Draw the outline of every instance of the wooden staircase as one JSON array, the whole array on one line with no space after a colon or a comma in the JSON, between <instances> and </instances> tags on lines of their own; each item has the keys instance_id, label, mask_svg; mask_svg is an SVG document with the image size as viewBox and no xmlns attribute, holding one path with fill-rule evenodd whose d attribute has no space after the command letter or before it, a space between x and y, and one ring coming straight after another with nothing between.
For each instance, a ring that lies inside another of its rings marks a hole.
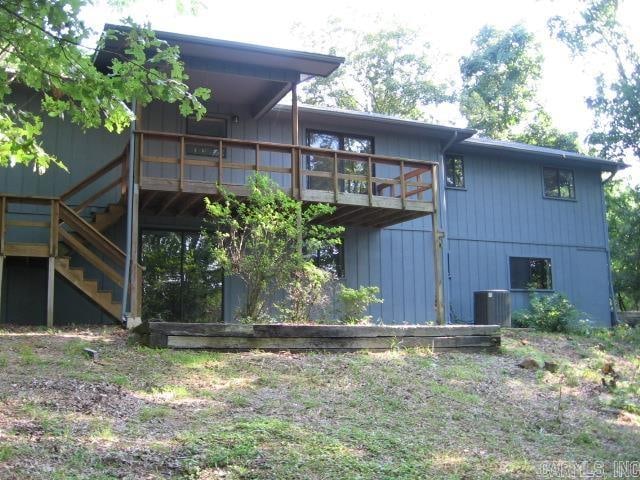
<instances>
[{"instance_id":1,"label":"wooden staircase","mask_svg":"<svg viewBox=\"0 0 640 480\"><path fill-rule=\"evenodd\" d=\"M112 203L107 206L104 211L95 213L92 215L91 224L96 230L103 232L118 221L123 216L125 211L124 202L124 195L119 203Z\"/></svg>"},{"instance_id":2,"label":"wooden staircase","mask_svg":"<svg viewBox=\"0 0 640 480\"><path fill-rule=\"evenodd\" d=\"M55 260L55 270L63 277L101 308L116 319L120 318L121 302L113 300L113 292L98 289L98 280L85 279L85 272L83 268L70 266L70 257L57 257Z\"/></svg>"},{"instance_id":3,"label":"wooden staircase","mask_svg":"<svg viewBox=\"0 0 640 480\"><path fill-rule=\"evenodd\" d=\"M0 194L0 275L5 256L49 257L47 308L47 326L53 325L54 278L57 273L115 320L121 322L121 302L116 297L125 286L124 274L126 262L126 254L102 233L123 217L125 210L128 146L119 156L68 190L59 197L35 197ZM8 227L48 229L48 242L36 244L8 243L7 239L12 237L6 232ZM139 317L141 269L137 262L133 262L131 270L131 312ZM34 211L42 211L43 207L50 207L49 219L45 222L16 217L18 211L24 211L24 205L33 205ZM81 213L92 205L98 204L107 193L117 198L116 202L110 203L101 211L92 214L90 218L84 218ZM100 285L112 285L113 291L100 289ZM9 204L21 205L20 209L8 208ZM97 274L101 280L88 277ZM115 196L112 189L117 189Z\"/></svg>"}]
</instances>

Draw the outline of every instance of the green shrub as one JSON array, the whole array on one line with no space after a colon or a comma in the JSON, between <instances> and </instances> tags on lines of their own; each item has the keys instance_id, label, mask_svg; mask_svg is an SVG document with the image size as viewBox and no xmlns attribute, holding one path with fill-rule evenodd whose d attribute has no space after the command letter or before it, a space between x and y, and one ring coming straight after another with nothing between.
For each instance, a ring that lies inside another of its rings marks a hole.
<instances>
[{"instance_id":1,"label":"green shrub","mask_svg":"<svg viewBox=\"0 0 640 480\"><path fill-rule=\"evenodd\" d=\"M380 291L377 286L362 287L355 289L341 286L338 293L341 315L340 322L346 324L361 324L370 322L371 317L365 314L369 305L373 303L383 303L383 299L377 297Z\"/></svg>"},{"instance_id":2,"label":"green shrub","mask_svg":"<svg viewBox=\"0 0 640 480\"><path fill-rule=\"evenodd\" d=\"M345 228L336 226L332 227L321 225L315 220L335 212L335 207L321 203L305 205L292 198L265 174L257 173L248 180L249 196L241 198L219 186L221 198L216 201L205 200L208 220L213 231L211 252L213 258L227 275L236 275L245 285L246 296L235 317L244 323L271 322L269 306L276 293L297 288L295 284L296 276L303 277L310 271L304 264L306 260L304 250L310 251L338 245ZM295 321L305 316L304 308L296 306ZM312 272L317 281L316 272Z\"/></svg>"},{"instance_id":3,"label":"green shrub","mask_svg":"<svg viewBox=\"0 0 640 480\"><path fill-rule=\"evenodd\" d=\"M313 321L311 318L313 309L323 309L329 302L329 297L327 293L327 285L332 279L332 274L316 266L311 261L301 263L301 267L292 272L290 280L284 288L286 299L282 302L276 305L276 309L279 311L282 323L304 323Z\"/></svg>"},{"instance_id":4,"label":"green shrub","mask_svg":"<svg viewBox=\"0 0 640 480\"><path fill-rule=\"evenodd\" d=\"M548 332L562 332L566 333L573 332L584 332L588 327L588 319L582 314L576 308L569 300L565 294L558 292L551 294L542 294L533 292L530 296L530 304L528 309L515 312L513 316L514 326L533 328L537 330Z\"/></svg>"}]
</instances>

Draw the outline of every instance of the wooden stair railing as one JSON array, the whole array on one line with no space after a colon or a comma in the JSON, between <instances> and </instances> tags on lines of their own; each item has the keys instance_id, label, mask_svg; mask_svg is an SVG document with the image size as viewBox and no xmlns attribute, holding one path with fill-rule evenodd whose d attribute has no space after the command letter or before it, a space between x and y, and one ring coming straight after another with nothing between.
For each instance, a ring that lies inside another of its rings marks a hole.
<instances>
[{"instance_id":1,"label":"wooden stair railing","mask_svg":"<svg viewBox=\"0 0 640 480\"><path fill-rule=\"evenodd\" d=\"M70 253L76 254L121 289L125 287L124 272L127 255L101 232L123 216L125 209L123 203L109 204L103 212L95 213L90 223L81 214L87 207L118 185L121 201L126 191L128 146L119 156L65 192L58 198L15 195L0 195L0 273L5 256L25 256L48 257L52 268L111 316L120 322L121 304L113 299L112 291L98 290L98 280L85 278L85 269L70 265ZM8 228L20 228L41 229L39 243L8 242ZM141 303L141 277L142 267L135 262L133 266L131 308L134 315L138 316ZM41 221L23 218L21 213L13 212L10 218L8 208L9 204L35 205L33 215L49 217ZM120 166L118 177L91 193L89 187ZM67 201L82 192L89 194L74 207L68 206ZM52 322L52 309L47 314L47 324ZM42 230L47 229L46 237Z\"/></svg>"}]
</instances>

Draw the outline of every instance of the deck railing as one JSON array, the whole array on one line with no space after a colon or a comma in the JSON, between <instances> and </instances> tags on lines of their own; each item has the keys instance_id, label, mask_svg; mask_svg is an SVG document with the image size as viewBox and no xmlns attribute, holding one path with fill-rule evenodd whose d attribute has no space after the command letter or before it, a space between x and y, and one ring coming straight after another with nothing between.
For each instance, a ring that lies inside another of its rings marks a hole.
<instances>
[{"instance_id":1,"label":"deck railing","mask_svg":"<svg viewBox=\"0 0 640 480\"><path fill-rule=\"evenodd\" d=\"M137 131L140 185L143 189L215 194L217 185L223 185L231 191L240 195L246 194L246 181L253 172L262 172L268 175L295 198L300 200L373 207L402 209L433 212L433 182L437 181L436 162L277 143L190 135L151 131Z\"/></svg>"}]
</instances>

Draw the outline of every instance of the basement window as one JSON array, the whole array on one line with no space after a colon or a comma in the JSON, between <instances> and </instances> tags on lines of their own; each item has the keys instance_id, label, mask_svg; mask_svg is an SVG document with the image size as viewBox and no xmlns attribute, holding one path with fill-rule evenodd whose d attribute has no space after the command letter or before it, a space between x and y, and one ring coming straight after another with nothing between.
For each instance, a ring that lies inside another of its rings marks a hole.
<instances>
[{"instance_id":1,"label":"basement window","mask_svg":"<svg viewBox=\"0 0 640 480\"><path fill-rule=\"evenodd\" d=\"M510 257L510 282L512 290L552 290L552 282L551 259L547 258Z\"/></svg>"},{"instance_id":2,"label":"basement window","mask_svg":"<svg viewBox=\"0 0 640 480\"><path fill-rule=\"evenodd\" d=\"M544 167L543 170L544 196L548 198L565 199L575 199L575 186L573 170L560 168Z\"/></svg>"},{"instance_id":3,"label":"basement window","mask_svg":"<svg viewBox=\"0 0 640 480\"><path fill-rule=\"evenodd\" d=\"M446 187L451 188L458 188L462 189L465 188L464 167L464 159L462 155L447 155L445 158L445 167Z\"/></svg>"},{"instance_id":4,"label":"basement window","mask_svg":"<svg viewBox=\"0 0 640 480\"><path fill-rule=\"evenodd\" d=\"M223 289L224 275L221 267L212 256L210 238L199 231L188 231L144 229L141 236L141 261L145 268L143 275L143 318L182 322L221 322L223 318Z\"/></svg>"}]
</instances>

